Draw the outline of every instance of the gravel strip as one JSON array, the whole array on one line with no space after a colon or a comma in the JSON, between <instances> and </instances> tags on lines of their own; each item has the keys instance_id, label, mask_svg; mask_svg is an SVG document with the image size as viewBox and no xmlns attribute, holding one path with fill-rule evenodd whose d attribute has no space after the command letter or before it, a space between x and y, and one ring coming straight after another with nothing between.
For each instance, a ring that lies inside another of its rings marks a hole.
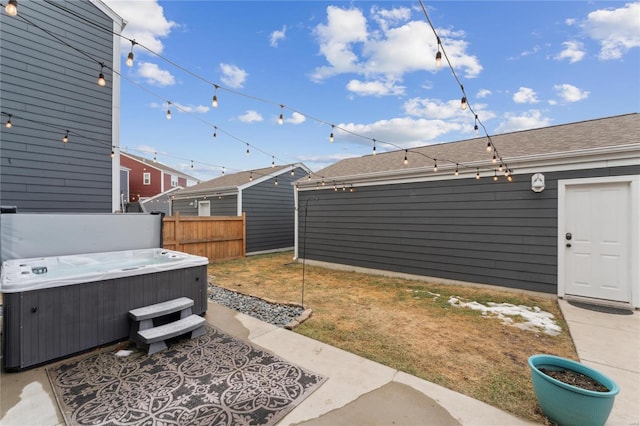
<instances>
[{"instance_id":1,"label":"gravel strip","mask_svg":"<svg viewBox=\"0 0 640 426\"><path fill-rule=\"evenodd\" d=\"M298 306L282 304L272 303L256 297L246 295L217 286L209 284L209 299L219 304L279 327L283 327L298 318L304 312L304 308Z\"/></svg>"}]
</instances>

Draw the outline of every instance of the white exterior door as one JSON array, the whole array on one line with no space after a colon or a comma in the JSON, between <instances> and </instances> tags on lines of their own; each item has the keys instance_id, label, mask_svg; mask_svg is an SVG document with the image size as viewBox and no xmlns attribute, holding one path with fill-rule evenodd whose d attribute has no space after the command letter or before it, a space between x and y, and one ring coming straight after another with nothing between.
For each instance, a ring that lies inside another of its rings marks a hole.
<instances>
[{"instance_id":1,"label":"white exterior door","mask_svg":"<svg viewBox=\"0 0 640 426\"><path fill-rule=\"evenodd\" d=\"M610 182L606 183L569 184L565 185L563 217L558 219L565 222L558 228L565 234L559 236L560 250L564 250L564 256L558 257L561 263L564 257L564 278L564 294L620 302L631 302L631 243L632 239L631 206L631 182Z\"/></svg>"},{"instance_id":2,"label":"white exterior door","mask_svg":"<svg viewBox=\"0 0 640 426\"><path fill-rule=\"evenodd\" d=\"M209 216L211 215L210 206L210 201L206 200L208 201L199 201L198 204L198 216Z\"/></svg>"}]
</instances>

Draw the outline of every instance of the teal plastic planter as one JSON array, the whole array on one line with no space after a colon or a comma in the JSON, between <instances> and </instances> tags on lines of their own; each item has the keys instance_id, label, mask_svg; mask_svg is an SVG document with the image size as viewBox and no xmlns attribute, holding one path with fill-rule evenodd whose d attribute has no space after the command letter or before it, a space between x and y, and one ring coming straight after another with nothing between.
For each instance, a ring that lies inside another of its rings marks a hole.
<instances>
[{"instance_id":1,"label":"teal plastic planter","mask_svg":"<svg viewBox=\"0 0 640 426\"><path fill-rule=\"evenodd\" d=\"M601 373L580 363L557 356L540 354L529 357L528 361L535 393L543 413L552 421L561 426L577 425L584 426L599 426L604 425L612 409L615 397L619 392L619 387L613 380ZM564 383L541 372L538 368L543 368L551 370L559 370L568 369L585 375L597 381L609 389L609 392L597 392L584 389Z\"/></svg>"}]
</instances>

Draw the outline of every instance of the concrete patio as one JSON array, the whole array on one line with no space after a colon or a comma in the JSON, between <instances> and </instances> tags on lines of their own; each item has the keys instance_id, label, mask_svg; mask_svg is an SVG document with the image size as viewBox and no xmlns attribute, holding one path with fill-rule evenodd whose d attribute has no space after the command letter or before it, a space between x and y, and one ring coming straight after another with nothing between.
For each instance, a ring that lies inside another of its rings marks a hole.
<instances>
[{"instance_id":1,"label":"concrete patio","mask_svg":"<svg viewBox=\"0 0 640 426\"><path fill-rule=\"evenodd\" d=\"M248 340L296 364L328 377L328 381L288 414L279 424L330 425L410 425L427 424L450 425L516 425L529 423L484 403L445 388L278 327L268 324L211 302L206 317L209 323L232 335ZM637 312L632 315L623 316L599 313L577 308L564 301L559 301L582 361L612 377L622 387L607 425L630 425L640 423L640 412L637 402L640 398L640 316ZM1 373L0 378L0 425L31 425L44 426L64 424L43 366L18 373Z\"/></svg>"}]
</instances>

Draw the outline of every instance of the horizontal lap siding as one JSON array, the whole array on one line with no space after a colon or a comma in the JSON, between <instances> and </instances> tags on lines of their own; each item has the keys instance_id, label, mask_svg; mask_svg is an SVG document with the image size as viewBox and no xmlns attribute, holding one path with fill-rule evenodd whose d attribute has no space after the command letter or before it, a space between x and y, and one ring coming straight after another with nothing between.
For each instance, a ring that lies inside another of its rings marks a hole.
<instances>
[{"instance_id":1,"label":"horizontal lap siding","mask_svg":"<svg viewBox=\"0 0 640 426\"><path fill-rule=\"evenodd\" d=\"M296 168L292 177L290 173L285 173L278 176L278 185L275 185L275 179L273 178L255 185L243 191L243 210L246 214L246 249L247 253L293 247L294 243L294 223L295 215L293 182L306 174L302 168Z\"/></svg>"},{"instance_id":2,"label":"horizontal lap siding","mask_svg":"<svg viewBox=\"0 0 640 426\"><path fill-rule=\"evenodd\" d=\"M210 196L202 196L186 199L174 199L172 202L173 213L178 212L184 216L198 216L198 208L197 203L200 201L210 201L211 213L210 211L211 216L238 216L237 211L237 195L230 195L218 196L212 193Z\"/></svg>"},{"instance_id":3,"label":"horizontal lap siding","mask_svg":"<svg viewBox=\"0 0 640 426\"><path fill-rule=\"evenodd\" d=\"M354 192L328 190L299 192L299 256L308 259L375 269L552 293L557 291L557 180L564 179L640 173L639 167L614 168L555 173L545 173L547 187L541 194L530 191L530 175L515 177L514 182L466 179L365 187L356 187Z\"/></svg>"},{"instance_id":4,"label":"horizontal lap siding","mask_svg":"<svg viewBox=\"0 0 640 426\"><path fill-rule=\"evenodd\" d=\"M2 31L0 42L0 100L3 112L14 114L12 129L0 128L0 190L2 194L2 205L16 205L21 212L50 212L61 211L111 212L112 172L110 153L112 146L112 78L110 70L103 71L107 79L107 87L99 87L96 80L101 67L95 62L32 25L4 13L0 16ZM96 60L111 66L113 47L112 33L100 30L63 11L44 2L19 2L19 14L74 47L83 51ZM113 22L88 1L80 2L63 2L63 6L105 28L112 28ZM70 130L69 143L63 144L61 139L67 129Z\"/></svg>"}]
</instances>

